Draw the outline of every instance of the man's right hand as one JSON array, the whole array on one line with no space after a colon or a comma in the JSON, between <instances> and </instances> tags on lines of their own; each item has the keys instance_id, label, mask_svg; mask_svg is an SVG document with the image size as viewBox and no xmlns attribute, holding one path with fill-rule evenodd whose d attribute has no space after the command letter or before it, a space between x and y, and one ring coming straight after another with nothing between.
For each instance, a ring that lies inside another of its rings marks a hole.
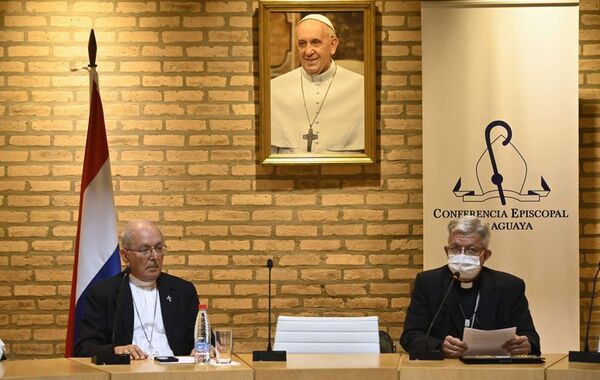
<instances>
[{"instance_id":1,"label":"man's right hand","mask_svg":"<svg viewBox=\"0 0 600 380\"><path fill-rule=\"evenodd\" d=\"M119 346L115 346L114 349L115 354L129 354L131 359L136 360L142 360L148 358L148 355L140 348L137 345L133 344L129 344L131 345Z\"/></svg>"},{"instance_id":2,"label":"man's right hand","mask_svg":"<svg viewBox=\"0 0 600 380\"><path fill-rule=\"evenodd\" d=\"M467 346L464 342L457 338L447 335L442 345L442 349L446 357L452 358L456 358L460 356L467 350Z\"/></svg>"}]
</instances>

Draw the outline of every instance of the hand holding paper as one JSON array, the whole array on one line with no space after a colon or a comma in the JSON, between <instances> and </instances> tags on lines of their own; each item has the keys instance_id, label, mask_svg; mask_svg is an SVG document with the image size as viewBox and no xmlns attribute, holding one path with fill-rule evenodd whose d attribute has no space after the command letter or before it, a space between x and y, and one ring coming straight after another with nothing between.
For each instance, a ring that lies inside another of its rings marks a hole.
<instances>
[{"instance_id":1,"label":"hand holding paper","mask_svg":"<svg viewBox=\"0 0 600 380\"><path fill-rule=\"evenodd\" d=\"M526 355L530 353L531 349L531 345L527 336L516 336L516 337L506 342L502 347L504 349L508 351L512 355Z\"/></svg>"},{"instance_id":2,"label":"hand holding paper","mask_svg":"<svg viewBox=\"0 0 600 380\"><path fill-rule=\"evenodd\" d=\"M445 339L442 345L442 350L446 356L452 358L456 358L464 354L467 349L467 345L459 339L448 335Z\"/></svg>"}]
</instances>

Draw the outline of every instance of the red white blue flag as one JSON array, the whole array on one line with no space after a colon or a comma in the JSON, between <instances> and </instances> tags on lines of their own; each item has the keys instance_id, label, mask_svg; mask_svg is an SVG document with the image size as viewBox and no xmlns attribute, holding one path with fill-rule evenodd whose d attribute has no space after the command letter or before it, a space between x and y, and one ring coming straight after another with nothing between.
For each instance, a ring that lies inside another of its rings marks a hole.
<instances>
[{"instance_id":1,"label":"red white blue flag","mask_svg":"<svg viewBox=\"0 0 600 380\"><path fill-rule=\"evenodd\" d=\"M65 352L65 357L73 356L74 345L77 339L77 327L84 313L85 299L87 293L92 284L103 279L110 277L119 273L121 269L119 253L117 225L113 191L107 138L102 105L98 84L98 76L93 66L90 70L91 93L90 110L80 195L79 216L75 249L75 257L71 288L70 307Z\"/></svg>"}]
</instances>

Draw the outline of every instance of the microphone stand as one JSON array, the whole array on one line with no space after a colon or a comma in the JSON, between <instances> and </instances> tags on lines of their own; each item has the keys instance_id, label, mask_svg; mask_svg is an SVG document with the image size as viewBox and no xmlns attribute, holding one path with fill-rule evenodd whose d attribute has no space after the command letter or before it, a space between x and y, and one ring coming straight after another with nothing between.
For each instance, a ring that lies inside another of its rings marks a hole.
<instances>
[{"instance_id":1,"label":"microphone stand","mask_svg":"<svg viewBox=\"0 0 600 380\"><path fill-rule=\"evenodd\" d=\"M285 362L287 359L287 351L276 351L272 350L271 341L271 325L272 327L271 317L271 270L273 266L273 260L269 258L267 261L267 267L269 271L268 278L268 340L267 351L253 351L253 361L264 361Z\"/></svg>"},{"instance_id":2,"label":"microphone stand","mask_svg":"<svg viewBox=\"0 0 600 380\"><path fill-rule=\"evenodd\" d=\"M422 350L413 350L409 352L409 360L444 360L444 354L442 350L428 350L428 342L430 335L431 330L438 317L440 312L446 301L454 284L458 279L460 277L460 273L456 272L452 274L452 276L450 284L443 298L441 303L436 312L428 328L425 339L425 348Z\"/></svg>"},{"instance_id":3,"label":"microphone stand","mask_svg":"<svg viewBox=\"0 0 600 380\"><path fill-rule=\"evenodd\" d=\"M590 299L590 304L588 314L588 318L586 327L586 331L584 351L569 351L569 362L579 362L596 363L600 363L600 352L594 352L590 351L589 346L589 333L591 321L593 305L598 277L600 273L600 261L597 270L594 277L592 292Z\"/></svg>"},{"instance_id":4,"label":"microphone stand","mask_svg":"<svg viewBox=\"0 0 600 380\"><path fill-rule=\"evenodd\" d=\"M113 352L106 352L102 351L95 354L91 359L92 363L99 365L102 364L130 364L130 354L117 354ZM119 321L121 323L120 307L124 285L128 279L131 271L130 267L126 267L123 272L123 276L118 289L119 293L116 302L116 309L113 323L112 344L115 345L116 329Z\"/></svg>"},{"instance_id":5,"label":"microphone stand","mask_svg":"<svg viewBox=\"0 0 600 380\"><path fill-rule=\"evenodd\" d=\"M267 351L272 351L271 338L272 323L271 308L271 300L272 296L271 291L271 275L273 264L273 263L272 259L268 259L267 262L267 266L269 270L268 273L268 327L269 325L268 332L268 340Z\"/></svg>"}]
</instances>

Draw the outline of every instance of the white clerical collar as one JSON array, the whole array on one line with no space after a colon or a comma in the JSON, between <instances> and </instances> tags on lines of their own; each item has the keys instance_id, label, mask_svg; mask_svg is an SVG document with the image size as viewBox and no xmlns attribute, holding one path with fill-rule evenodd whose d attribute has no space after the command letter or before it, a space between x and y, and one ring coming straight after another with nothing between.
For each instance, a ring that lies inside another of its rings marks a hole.
<instances>
[{"instance_id":1,"label":"white clerical collar","mask_svg":"<svg viewBox=\"0 0 600 380\"><path fill-rule=\"evenodd\" d=\"M309 74L302 68L301 72L304 78L309 81L314 82L323 82L327 81L331 79L335 73L336 69L336 65L334 61L332 60L331 59L331 64L329 68L324 72L320 74L315 75L311 75Z\"/></svg>"},{"instance_id":2,"label":"white clerical collar","mask_svg":"<svg viewBox=\"0 0 600 380\"><path fill-rule=\"evenodd\" d=\"M460 287L464 289L469 289L473 287L473 282L471 281L469 282L460 282Z\"/></svg>"},{"instance_id":3,"label":"white clerical collar","mask_svg":"<svg viewBox=\"0 0 600 380\"><path fill-rule=\"evenodd\" d=\"M140 288L144 288L151 289L156 287L156 280L148 282L144 281L141 280L137 278L132 274L129 275L131 283Z\"/></svg>"}]
</instances>

